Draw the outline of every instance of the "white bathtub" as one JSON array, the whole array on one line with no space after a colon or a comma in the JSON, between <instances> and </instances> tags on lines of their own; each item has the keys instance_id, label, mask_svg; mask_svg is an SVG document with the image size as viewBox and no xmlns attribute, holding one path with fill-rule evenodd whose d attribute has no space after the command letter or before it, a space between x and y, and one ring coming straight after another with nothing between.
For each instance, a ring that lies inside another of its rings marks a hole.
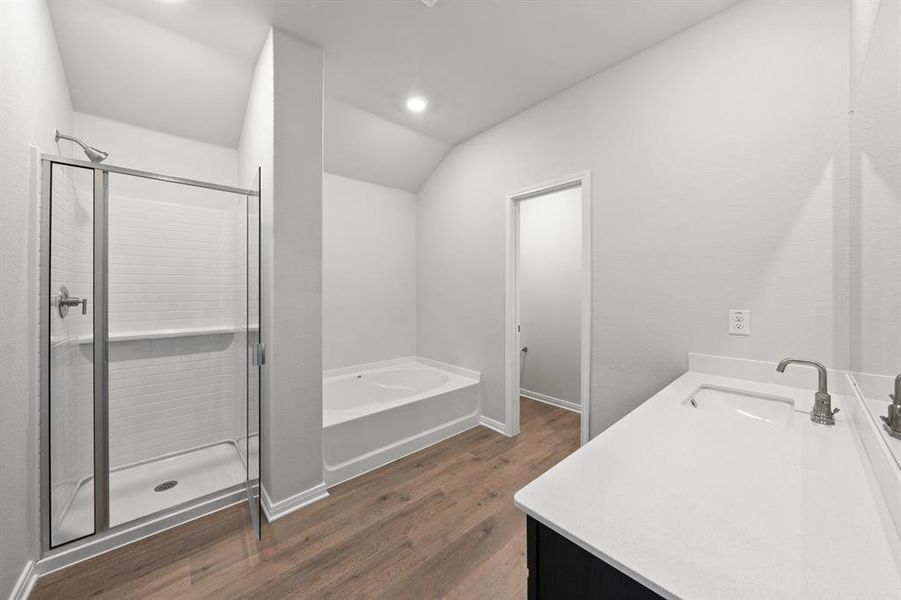
<instances>
[{"instance_id":1,"label":"white bathtub","mask_svg":"<svg viewBox=\"0 0 901 600\"><path fill-rule=\"evenodd\" d=\"M331 486L366 472L475 426L478 422L478 392L480 373L421 358L406 358L324 372L323 391L323 426L324 478L327 485Z\"/></svg>"}]
</instances>

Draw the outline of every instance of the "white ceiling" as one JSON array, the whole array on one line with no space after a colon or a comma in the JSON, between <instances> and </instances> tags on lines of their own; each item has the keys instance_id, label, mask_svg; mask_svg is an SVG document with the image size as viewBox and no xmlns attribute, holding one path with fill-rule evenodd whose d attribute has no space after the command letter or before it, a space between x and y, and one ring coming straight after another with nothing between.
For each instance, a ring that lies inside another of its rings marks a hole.
<instances>
[{"instance_id":1,"label":"white ceiling","mask_svg":"<svg viewBox=\"0 0 901 600\"><path fill-rule=\"evenodd\" d=\"M735 4L735 0L441 0L431 9L418 0L49 0L75 110L235 148L239 137L253 66L271 23L323 47L326 61L326 93L348 104L448 144L458 143L616 63ZM431 103L427 113L413 116L403 108L404 97L413 92L426 95ZM326 140L332 126L326 121Z\"/></svg>"}]
</instances>

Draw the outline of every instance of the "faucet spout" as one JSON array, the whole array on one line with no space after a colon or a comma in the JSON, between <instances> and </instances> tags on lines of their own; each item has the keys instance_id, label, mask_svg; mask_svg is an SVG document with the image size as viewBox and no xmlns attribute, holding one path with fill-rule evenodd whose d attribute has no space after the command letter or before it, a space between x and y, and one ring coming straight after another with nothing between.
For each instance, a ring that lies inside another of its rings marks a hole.
<instances>
[{"instance_id":1,"label":"faucet spout","mask_svg":"<svg viewBox=\"0 0 901 600\"><path fill-rule=\"evenodd\" d=\"M779 362L777 366L777 371L783 373L788 365L793 364L799 364L813 367L817 369L818 375L818 393L828 393L827 372L826 367L821 363L817 361L791 358L786 358ZM896 381L896 387L898 384Z\"/></svg>"},{"instance_id":2,"label":"faucet spout","mask_svg":"<svg viewBox=\"0 0 901 600\"><path fill-rule=\"evenodd\" d=\"M786 358L779 362L777 366L777 371L781 373L784 372L786 367L792 364L798 364L813 367L817 369L818 377L818 388L814 400L814 405L810 412L810 418L812 422L820 424L831 425L835 424L834 414L840 409L832 409L831 402L831 397L828 392L827 377L827 369L823 364L816 361L800 359ZM896 389L899 384L896 380Z\"/></svg>"}]
</instances>

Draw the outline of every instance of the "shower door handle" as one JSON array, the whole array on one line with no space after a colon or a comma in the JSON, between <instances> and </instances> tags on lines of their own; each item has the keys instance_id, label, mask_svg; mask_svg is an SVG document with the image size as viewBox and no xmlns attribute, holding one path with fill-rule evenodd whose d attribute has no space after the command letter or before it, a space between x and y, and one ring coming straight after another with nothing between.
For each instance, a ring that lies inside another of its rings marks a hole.
<instances>
[{"instance_id":1,"label":"shower door handle","mask_svg":"<svg viewBox=\"0 0 901 600\"><path fill-rule=\"evenodd\" d=\"M256 343L256 359L255 363L257 366L261 366L265 365L265 343Z\"/></svg>"},{"instance_id":2,"label":"shower door handle","mask_svg":"<svg viewBox=\"0 0 901 600\"><path fill-rule=\"evenodd\" d=\"M87 315L87 310L88 298L80 298L70 297L68 289L66 286L61 286L56 299L57 310L60 318L66 318L70 306L71 307L81 305L83 315Z\"/></svg>"}]
</instances>

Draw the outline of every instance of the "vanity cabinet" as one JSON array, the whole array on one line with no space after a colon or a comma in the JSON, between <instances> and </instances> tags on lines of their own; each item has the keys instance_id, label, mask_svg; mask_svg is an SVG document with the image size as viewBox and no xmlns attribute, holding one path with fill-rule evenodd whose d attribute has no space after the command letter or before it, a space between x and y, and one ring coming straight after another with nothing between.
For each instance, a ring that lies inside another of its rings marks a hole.
<instances>
[{"instance_id":1,"label":"vanity cabinet","mask_svg":"<svg viewBox=\"0 0 901 600\"><path fill-rule=\"evenodd\" d=\"M527 517L528 600L661 600L662 597L566 538L531 517Z\"/></svg>"}]
</instances>

